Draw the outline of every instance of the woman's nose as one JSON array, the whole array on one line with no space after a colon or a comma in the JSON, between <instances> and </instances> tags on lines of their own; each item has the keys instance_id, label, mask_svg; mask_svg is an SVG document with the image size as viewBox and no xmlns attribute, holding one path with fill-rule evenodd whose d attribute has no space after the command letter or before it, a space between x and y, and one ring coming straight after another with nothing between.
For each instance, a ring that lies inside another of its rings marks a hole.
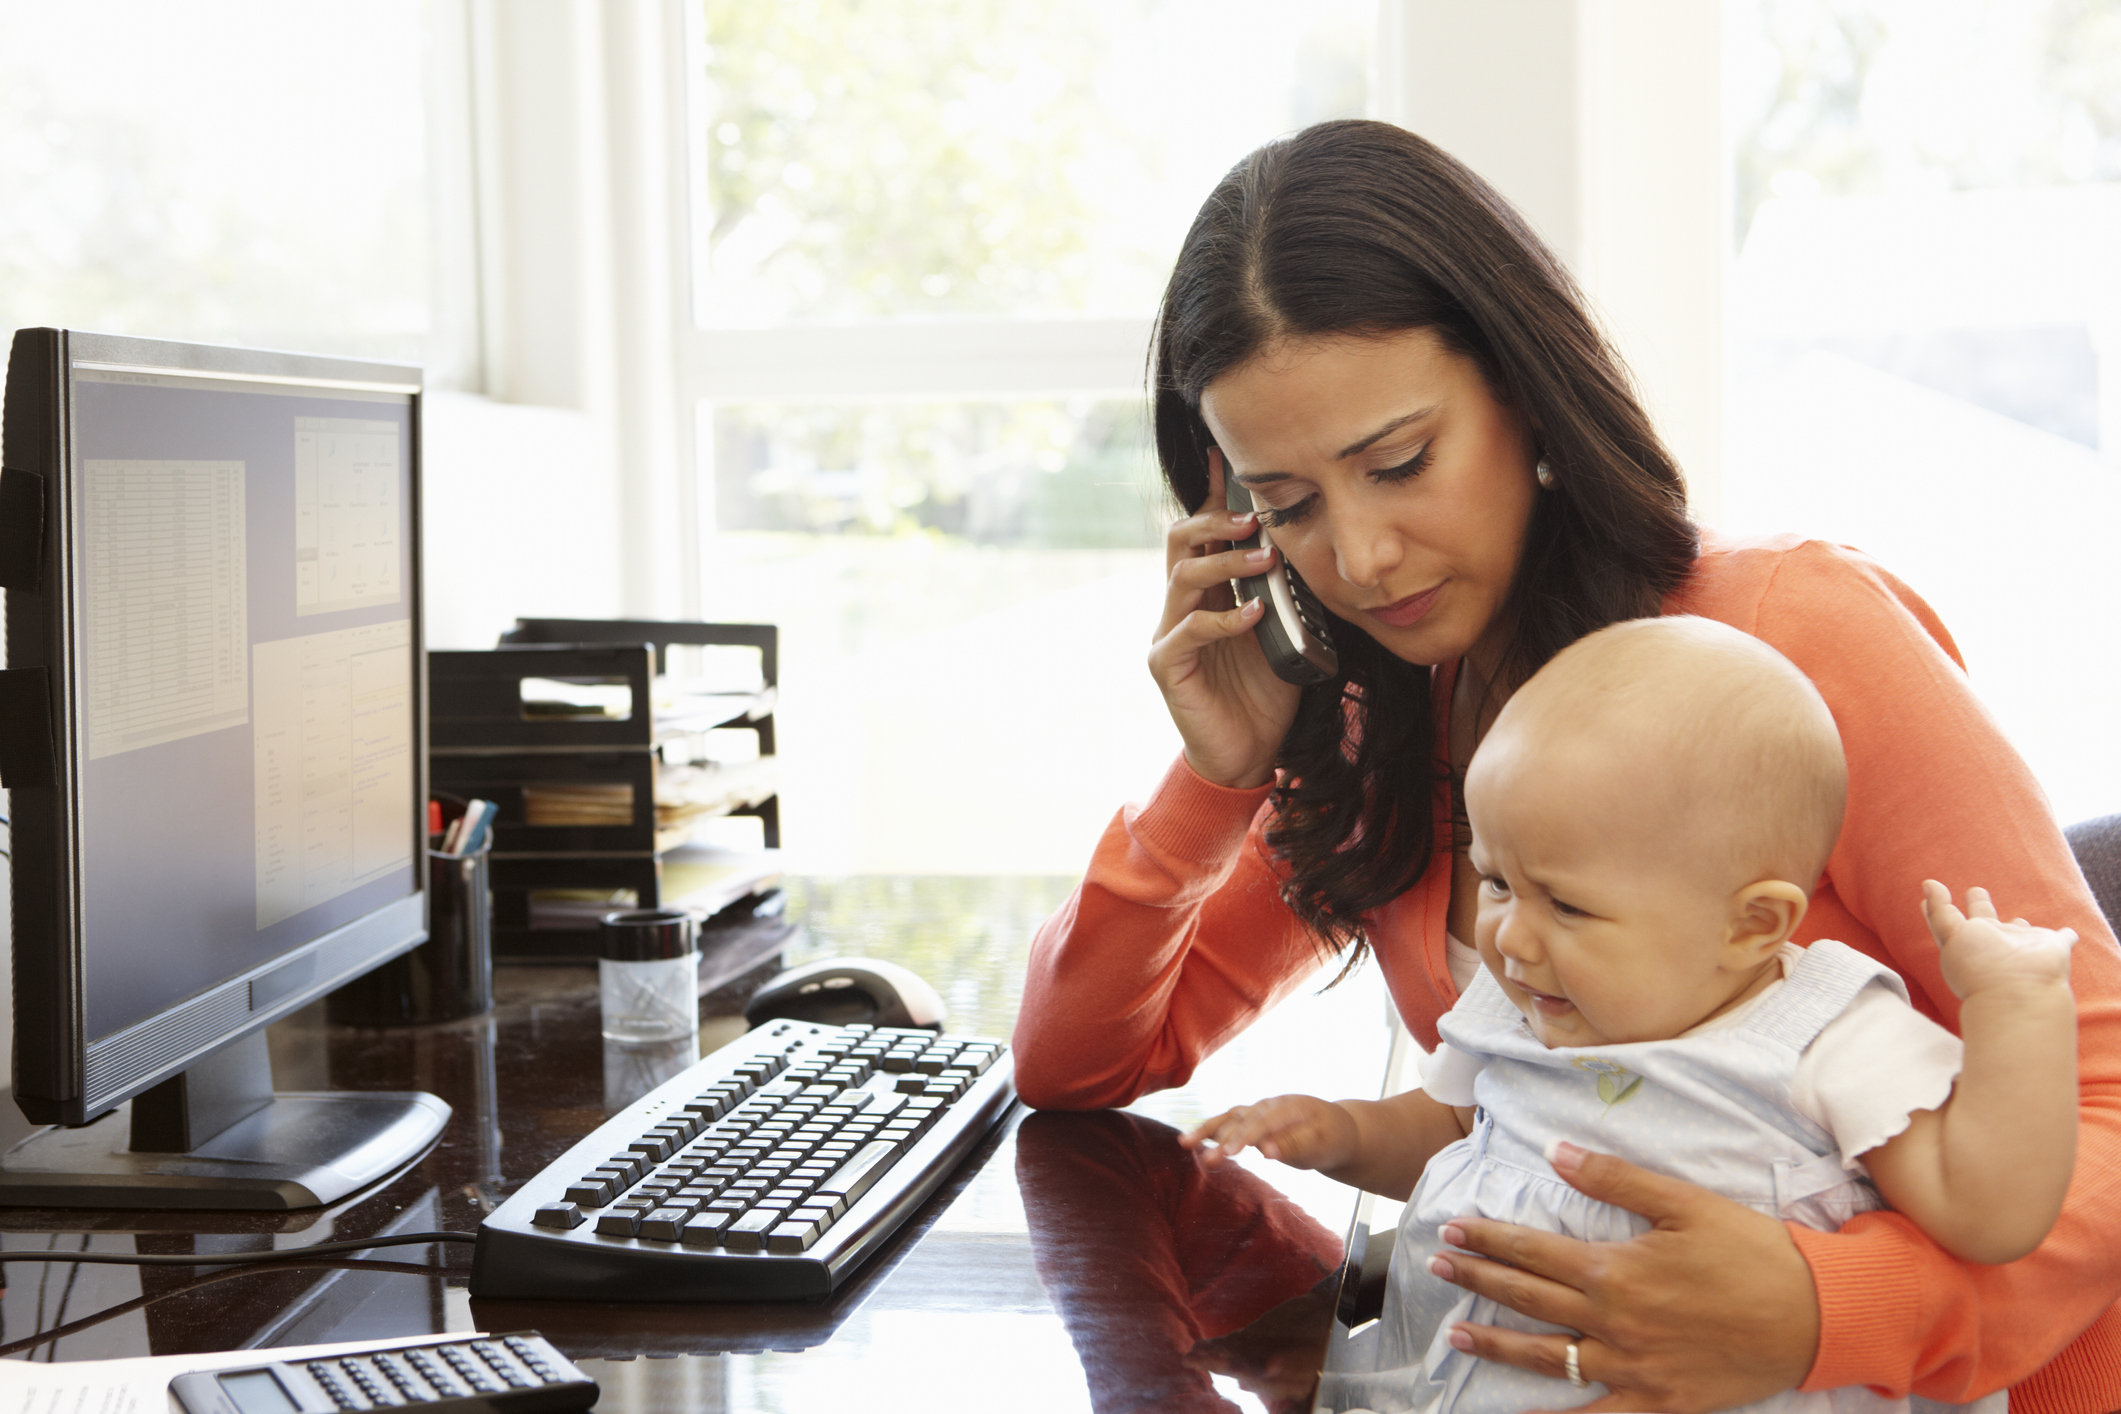
<instances>
[{"instance_id":1,"label":"woman's nose","mask_svg":"<svg viewBox=\"0 0 2121 1414\"><path fill-rule=\"evenodd\" d=\"M1400 561L1401 551L1398 537L1387 523L1359 511L1339 519L1334 527L1334 546L1337 572L1344 582L1360 588L1374 588L1381 584Z\"/></svg>"}]
</instances>

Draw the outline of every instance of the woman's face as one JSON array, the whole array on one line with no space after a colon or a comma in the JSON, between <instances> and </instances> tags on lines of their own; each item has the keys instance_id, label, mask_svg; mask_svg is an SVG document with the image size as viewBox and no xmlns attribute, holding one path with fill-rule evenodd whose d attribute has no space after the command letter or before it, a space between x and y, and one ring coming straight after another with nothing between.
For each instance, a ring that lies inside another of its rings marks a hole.
<instances>
[{"instance_id":1,"label":"woman's face","mask_svg":"<svg viewBox=\"0 0 2121 1414\"><path fill-rule=\"evenodd\" d=\"M1332 613L1357 624L1401 660L1433 666L1470 654L1491 674L1501 639L1497 620L1517 570L1536 495L1531 435L1521 416L1497 401L1474 362L1447 349L1432 331L1417 329L1376 336L1341 336L1277 343L1209 384L1201 409L1227 470L1254 494L1268 537Z\"/></svg>"}]
</instances>

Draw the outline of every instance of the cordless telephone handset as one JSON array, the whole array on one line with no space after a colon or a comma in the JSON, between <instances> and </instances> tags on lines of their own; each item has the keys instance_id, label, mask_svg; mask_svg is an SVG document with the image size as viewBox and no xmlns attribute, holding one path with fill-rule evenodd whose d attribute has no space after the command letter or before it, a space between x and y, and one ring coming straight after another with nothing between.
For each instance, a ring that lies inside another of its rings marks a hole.
<instances>
[{"instance_id":1,"label":"cordless telephone handset","mask_svg":"<svg viewBox=\"0 0 2121 1414\"><path fill-rule=\"evenodd\" d=\"M1255 599L1265 599L1265 608L1254 632L1272 670L1283 680L1302 687L1337 677L1338 663L1324 611L1296 571L1280 559L1269 571L1253 576L1230 581L1239 604ZM1252 512L1258 509L1249 491L1232 476L1224 462L1225 507L1234 512ZM1262 525L1253 536L1234 542L1237 549L1251 549L1271 543Z\"/></svg>"}]
</instances>

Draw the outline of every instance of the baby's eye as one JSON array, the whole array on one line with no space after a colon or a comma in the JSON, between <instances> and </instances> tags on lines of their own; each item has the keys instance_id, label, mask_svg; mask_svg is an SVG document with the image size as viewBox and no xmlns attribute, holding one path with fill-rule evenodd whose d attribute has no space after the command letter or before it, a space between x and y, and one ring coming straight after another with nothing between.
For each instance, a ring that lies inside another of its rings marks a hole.
<instances>
[{"instance_id":1,"label":"baby's eye","mask_svg":"<svg viewBox=\"0 0 2121 1414\"><path fill-rule=\"evenodd\" d=\"M1485 890L1495 897L1503 897L1508 895L1510 889L1505 881L1499 877L1487 876L1482 879L1482 885Z\"/></svg>"},{"instance_id":2,"label":"baby's eye","mask_svg":"<svg viewBox=\"0 0 2121 1414\"><path fill-rule=\"evenodd\" d=\"M1550 899L1550 904L1554 912L1558 915L1565 918L1572 918L1586 916L1584 911L1558 898Z\"/></svg>"}]
</instances>

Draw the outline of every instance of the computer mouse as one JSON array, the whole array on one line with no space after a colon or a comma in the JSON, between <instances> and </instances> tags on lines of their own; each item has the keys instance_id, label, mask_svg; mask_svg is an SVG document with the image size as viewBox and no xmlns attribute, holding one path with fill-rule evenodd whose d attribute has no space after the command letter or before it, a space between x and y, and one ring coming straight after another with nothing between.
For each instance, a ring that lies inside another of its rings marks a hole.
<instances>
[{"instance_id":1,"label":"computer mouse","mask_svg":"<svg viewBox=\"0 0 2121 1414\"><path fill-rule=\"evenodd\" d=\"M939 1031L947 1014L943 1001L931 986L903 966L881 960L857 957L824 959L787 969L764 984L745 1007L745 1018L751 1028L773 1019L792 1019L835 1025L870 1024L882 1027L922 1027Z\"/></svg>"}]
</instances>

